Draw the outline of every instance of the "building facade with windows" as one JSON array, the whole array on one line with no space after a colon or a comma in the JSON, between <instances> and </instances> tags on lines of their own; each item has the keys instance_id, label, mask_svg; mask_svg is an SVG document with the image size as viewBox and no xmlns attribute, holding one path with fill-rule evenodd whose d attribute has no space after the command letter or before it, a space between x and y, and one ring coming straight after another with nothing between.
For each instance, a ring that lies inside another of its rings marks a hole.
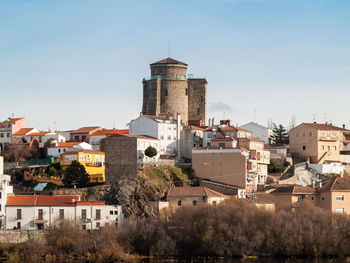
<instances>
[{"instance_id":1,"label":"building facade with windows","mask_svg":"<svg viewBox=\"0 0 350 263\"><path fill-rule=\"evenodd\" d=\"M98 229L105 226L107 224L112 224L117 225L121 223L123 219L123 215L121 206L106 205L104 201L80 201L80 195L15 195L8 197L5 210L6 216L5 225L5 229L22 229L27 230L44 229L66 220L71 220L80 224L83 229Z\"/></svg>"},{"instance_id":2,"label":"building facade with windows","mask_svg":"<svg viewBox=\"0 0 350 263\"><path fill-rule=\"evenodd\" d=\"M26 128L26 119L24 118L8 118L8 119L2 122L0 122L0 152L4 150L5 150L6 146L12 139L12 135L22 128Z\"/></svg>"},{"instance_id":3,"label":"building facade with windows","mask_svg":"<svg viewBox=\"0 0 350 263\"><path fill-rule=\"evenodd\" d=\"M57 142L57 140L51 140L50 145L47 150L47 155L50 156L57 158L59 158L61 155L62 154L70 150L76 149L81 150L92 150L92 146L90 144L83 142Z\"/></svg>"},{"instance_id":4,"label":"building facade with windows","mask_svg":"<svg viewBox=\"0 0 350 263\"><path fill-rule=\"evenodd\" d=\"M71 132L70 133L70 141L75 142L84 142L89 143L90 137L90 135L99 130L102 130L102 127L96 126L92 126L90 127L82 127L78 129Z\"/></svg>"},{"instance_id":5,"label":"building facade with windows","mask_svg":"<svg viewBox=\"0 0 350 263\"><path fill-rule=\"evenodd\" d=\"M74 149L76 150L71 150L60 155L60 163L62 170L66 170L69 165L74 161L76 161L83 165L86 171L89 175L90 183L105 183L105 153L100 151L92 150Z\"/></svg>"},{"instance_id":6,"label":"building facade with windows","mask_svg":"<svg viewBox=\"0 0 350 263\"><path fill-rule=\"evenodd\" d=\"M340 162L340 151L342 151L350 141L349 135L350 131L344 128L337 127L330 124L310 123L303 123L289 131L290 151L293 155L306 159L309 159L311 163L320 164L336 162Z\"/></svg>"}]
</instances>

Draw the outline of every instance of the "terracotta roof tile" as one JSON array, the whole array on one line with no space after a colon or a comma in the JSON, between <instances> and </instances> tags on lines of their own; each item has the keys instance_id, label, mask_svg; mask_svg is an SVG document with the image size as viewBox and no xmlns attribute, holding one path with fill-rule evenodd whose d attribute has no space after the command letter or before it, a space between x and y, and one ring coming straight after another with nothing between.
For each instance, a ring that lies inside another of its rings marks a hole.
<instances>
[{"instance_id":1,"label":"terracotta roof tile","mask_svg":"<svg viewBox=\"0 0 350 263\"><path fill-rule=\"evenodd\" d=\"M57 143L57 145L53 146L51 146L51 148L53 147L57 148L66 147L73 147L73 146L81 144L83 142L59 142L61 143Z\"/></svg>"},{"instance_id":2,"label":"terracotta roof tile","mask_svg":"<svg viewBox=\"0 0 350 263\"><path fill-rule=\"evenodd\" d=\"M49 132L39 132L37 133L30 133L30 136L40 136L45 135L51 133Z\"/></svg>"},{"instance_id":3,"label":"terracotta roof tile","mask_svg":"<svg viewBox=\"0 0 350 263\"><path fill-rule=\"evenodd\" d=\"M143 135L127 134L114 134L109 137L126 137L137 138L142 139L155 140L159 140L156 138L152 137Z\"/></svg>"},{"instance_id":4,"label":"terracotta roof tile","mask_svg":"<svg viewBox=\"0 0 350 263\"><path fill-rule=\"evenodd\" d=\"M25 135L30 132L30 131L34 129L35 128L22 128L15 133L12 135Z\"/></svg>"},{"instance_id":5,"label":"terracotta roof tile","mask_svg":"<svg viewBox=\"0 0 350 263\"><path fill-rule=\"evenodd\" d=\"M313 123L302 123L305 124L319 130L325 130L342 131L349 131L349 130L341 128L341 127L334 126L330 124Z\"/></svg>"},{"instance_id":6,"label":"terracotta roof tile","mask_svg":"<svg viewBox=\"0 0 350 263\"><path fill-rule=\"evenodd\" d=\"M10 118L2 122L5 123L14 123L19 120L24 119L22 118Z\"/></svg>"},{"instance_id":7,"label":"terracotta roof tile","mask_svg":"<svg viewBox=\"0 0 350 263\"><path fill-rule=\"evenodd\" d=\"M188 65L184 63L177 60L173 59L169 57L164 59L163 59L159 61L155 62L151 64L150 65L152 66L158 64L177 64L186 66Z\"/></svg>"},{"instance_id":8,"label":"terracotta roof tile","mask_svg":"<svg viewBox=\"0 0 350 263\"><path fill-rule=\"evenodd\" d=\"M14 196L8 196L7 202L6 205L9 206L33 206L35 203L35 206L73 206L74 204L73 200L77 201L81 200L79 195L16 195Z\"/></svg>"},{"instance_id":9,"label":"terracotta roof tile","mask_svg":"<svg viewBox=\"0 0 350 263\"><path fill-rule=\"evenodd\" d=\"M128 134L129 132L129 130L127 129L120 130L112 129L101 129L103 130L98 130L92 133L90 136L101 136L105 135L120 134Z\"/></svg>"},{"instance_id":10,"label":"terracotta roof tile","mask_svg":"<svg viewBox=\"0 0 350 263\"><path fill-rule=\"evenodd\" d=\"M210 189L206 187L174 187L172 188L171 188L168 194L168 197L184 197L188 196L195 197L228 197L225 195Z\"/></svg>"},{"instance_id":11,"label":"terracotta roof tile","mask_svg":"<svg viewBox=\"0 0 350 263\"><path fill-rule=\"evenodd\" d=\"M88 133L98 129L102 129L101 127L97 126L92 126L90 127L82 127L78 129L71 132L72 134L81 133Z\"/></svg>"},{"instance_id":12,"label":"terracotta roof tile","mask_svg":"<svg viewBox=\"0 0 350 263\"><path fill-rule=\"evenodd\" d=\"M78 201L77 200L76 205L105 205L105 201Z\"/></svg>"},{"instance_id":13,"label":"terracotta roof tile","mask_svg":"<svg viewBox=\"0 0 350 263\"><path fill-rule=\"evenodd\" d=\"M183 129L194 130L198 130L202 131L206 129L204 128L192 125L187 125L189 126L183 126Z\"/></svg>"}]
</instances>

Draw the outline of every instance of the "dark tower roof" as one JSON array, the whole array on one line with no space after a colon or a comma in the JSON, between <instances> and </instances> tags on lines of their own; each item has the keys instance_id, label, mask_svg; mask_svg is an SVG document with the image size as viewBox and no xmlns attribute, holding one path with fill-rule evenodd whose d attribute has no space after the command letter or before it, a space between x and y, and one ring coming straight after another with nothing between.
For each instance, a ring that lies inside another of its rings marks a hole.
<instances>
[{"instance_id":1,"label":"dark tower roof","mask_svg":"<svg viewBox=\"0 0 350 263\"><path fill-rule=\"evenodd\" d=\"M174 59L168 57L168 58L163 59L159 61L155 62L149 65L152 66L158 64L175 64L187 66L188 65L184 63Z\"/></svg>"}]
</instances>

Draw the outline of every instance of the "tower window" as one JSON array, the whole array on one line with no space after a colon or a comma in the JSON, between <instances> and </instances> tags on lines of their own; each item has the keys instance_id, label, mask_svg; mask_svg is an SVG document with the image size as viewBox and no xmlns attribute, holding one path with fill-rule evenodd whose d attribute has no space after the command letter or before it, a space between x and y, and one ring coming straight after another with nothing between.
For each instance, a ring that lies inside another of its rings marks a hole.
<instances>
[{"instance_id":1,"label":"tower window","mask_svg":"<svg viewBox=\"0 0 350 263\"><path fill-rule=\"evenodd\" d=\"M205 97L201 96L201 104L205 103L204 102L204 98Z\"/></svg>"},{"instance_id":2,"label":"tower window","mask_svg":"<svg viewBox=\"0 0 350 263\"><path fill-rule=\"evenodd\" d=\"M164 96L168 96L168 89L166 87L164 90Z\"/></svg>"},{"instance_id":3,"label":"tower window","mask_svg":"<svg viewBox=\"0 0 350 263\"><path fill-rule=\"evenodd\" d=\"M188 88L186 88L185 93L186 96L188 96Z\"/></svg>"}]
</instances>

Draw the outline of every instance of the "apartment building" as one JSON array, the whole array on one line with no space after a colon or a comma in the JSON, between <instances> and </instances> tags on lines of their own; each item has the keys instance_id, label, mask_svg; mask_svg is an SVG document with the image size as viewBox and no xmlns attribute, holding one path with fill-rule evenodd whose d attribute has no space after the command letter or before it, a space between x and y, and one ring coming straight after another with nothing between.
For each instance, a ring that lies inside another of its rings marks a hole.
<instances>
[{"instance_id":1,"label":"apartment building","mask_svg":"<svg viewBox=\"0 0 350 263\"><path fill-rule=\"evenodd\" d=\"M75 142L84 142L89 143L90 137L90 135L99 130L102 130L102 127L97 126L93 126L91 127L82 127L78 129L71 132L70 135L70 141Z\"/></svg>"},{"instance_id":2,"label":"apartment building","mask_svg":"<svg viewBox=\"0 0 350 263\"><path fill-rule=\"evenodd\" d=\"M26 128L26 119L24 118L8 118L8 119L2 122L0 122L0 152L4 150L5 150L6 145L12 140L12 135L22 128Z\"/></svg>"},{"instance_id":3,"label":"apartment building","mask_svg":"<svg viewBox=\"0 0 350 263\"><path fill-rule=\"evenodd\" d=\"M350 143L350 131L344 128L337 127L327 123L323 124L317 123L303 123L289 131L290 151L293 155L306 159L309 159L311 163L319 164L335 162L340 162L340 151L346 148L348 143Z\"/></svg>"},{"instance_id":4,"label":"apartment building","mask_svg":"<svg viewBox=\"0 0 350 263\"><path fill-rule=\"evenodd\" d=\"M239 127L242 129L248 130L252 132L252 138L258 139L264 141L265 144L269 144L270 143L270 139L273 134L272 129L269 128L259 124L255 122L251 122L241 126Z\"/></svg>"},{"instance_id":5,"label":"apartment building","mask_svg":"<svg viewBox=\"0 0 350 263\"><path fill-rule=\"evenodd\" d=\"M22 229L26 230L45 229L57 223L63 222L63 220L72 220L80 224L83 229L98 229L108 224L118 225L122 222L123 218L122 210L121 206L106 205L104 201L81 201L79 195L13 195L15 196L8 196L5 211L6 216L5 223L5 229Z\"/></svg>"}]
</instances>

